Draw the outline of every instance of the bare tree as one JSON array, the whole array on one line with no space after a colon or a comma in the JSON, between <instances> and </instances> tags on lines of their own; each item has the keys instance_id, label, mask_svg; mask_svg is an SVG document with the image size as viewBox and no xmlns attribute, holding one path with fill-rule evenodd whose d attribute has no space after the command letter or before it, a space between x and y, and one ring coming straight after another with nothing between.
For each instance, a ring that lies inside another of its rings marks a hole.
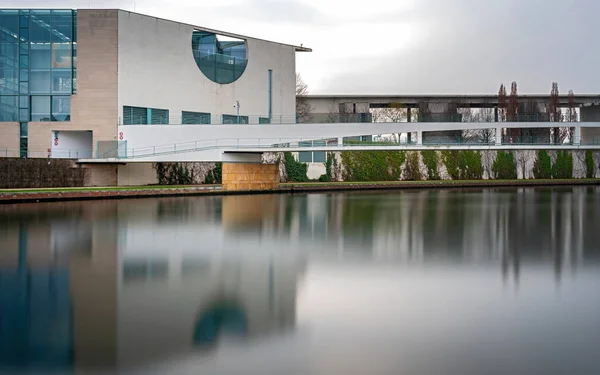
<instances>
[{"instance_id":1,"label":"bare tree","mask_svg":"<svg viewBox=\"0 0 600 375\"><path fill-rule=\"evenodd\" d=\"M560 101L559 96L558 83L553 82L549 101L547 110L550 123L551 122L560 122L562 119L560 107ZM560 127L553 127L552 129L553 143L559 143L560 133Z\"/></svg>"},{"instance_id":2,"label":"bare tree","mask_svg":"<svg viewBox=\"0 0 600 375\"><path fill-rule=\"evenodd\" d=\"M298 122L305 122L309 121L311 117L311 113L312 109L308 101L307 94L308 96L308 86L301 77L300 73L296 73L296 117Z\"/></svg>"},{"instance_id":3,"label":"bare tree","mask_svg":"<svg viewBox=\"0 0 600 375\"><path fill-rule=\"evenodd\" d=\"M569 122L578 122L578 116L575 103L575 99L573 90L569 90L568 97L568 108L566 113L564 117L564 121ZM563 127L560 132L559 139L560 143L563 143L567 138L571 144L573 140L574 127Z\"/></svg>"},{"instance_id":4,"label":"bare tree","mask_svg":"<svg viewBox=\"0 0 600 375\"><path fill-rule=\"evenodd\" d=\"M378 113L376 122L388 122L399 123L407 121L407 112L406 108L394 107L390 107L388 108L382 108L377 110ZM400 142L401 131L397 133L393 133L392 136L395 142Z\"/></svg>"},{"instance_id":5,"label":"bare tree","mask_svg":"<svg viewBox=\"0 0 600 375\"><path fill-rule=\"evenodd\" d=\"M458 110L462 117L463 122L493 122L495 121L493 108L485 108L477 109L463 108ZM480 129L476 129L464 130L462 133L462 139L468 142L473 142L491 144L495 138L495 129L485 128Z\"/></svg>"},{"instance_id":6,"label":"bare tree","mask_svg":"<svg viewBox=\"0 0 600 375\"><path fill-rule=\"evenodd\" d=\"M502 122L506 122L507 120L507 98L506 89L504 85L505 84L501 84L498 95L498 103L499 121Z\"/></svg>"},{"instance_id":7,"label":"bare tree","mask_svg":"<svg viewBox=\"0 0 600 375\"><path fill-rule=\"evenodd\" d=\"M518 120L519 101L517 83L513 81L511 85L511 92L508 101L507 113L508 121L513 122L517 122ZM510 132L512 138L514 139L520 137L521 133L519 128L512 128Z\"/></svg>"}]
</instances>

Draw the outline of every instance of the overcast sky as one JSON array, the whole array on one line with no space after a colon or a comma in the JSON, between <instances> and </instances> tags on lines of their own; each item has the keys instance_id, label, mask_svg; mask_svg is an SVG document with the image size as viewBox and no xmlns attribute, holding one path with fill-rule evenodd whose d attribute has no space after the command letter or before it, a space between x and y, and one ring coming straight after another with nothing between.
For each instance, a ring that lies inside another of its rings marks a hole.
<instances>
[{"instance_id":1,"label":"overcast sky","mask_svg":"<svg viewBox=\"0 0 600 375\"><path fill-rule=\"evenodd\" d=\"M123 8L147 14L269 40L312 47L313 53L297 53L297 71L301 73L313 94L400 93L414 94L442 93L497 93L500 83L519 82L519 93L545 93L550 91L552 81L558 81L561 93L572 89L577 93L600 93L600 0L271 0L3 0L1 7L16 7Z\"/></svg>"}]
</instances>

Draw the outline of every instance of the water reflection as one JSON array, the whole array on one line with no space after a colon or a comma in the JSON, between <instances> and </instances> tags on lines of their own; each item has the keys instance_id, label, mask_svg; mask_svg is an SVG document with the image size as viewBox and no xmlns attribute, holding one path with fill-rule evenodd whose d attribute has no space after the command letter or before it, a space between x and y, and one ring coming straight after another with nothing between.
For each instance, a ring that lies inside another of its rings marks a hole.
<instances>
[{"instance_id":1,"label":"water reflection","mask_svg":"<svg viewBox=\"0 0 600 375\"><path fill-rule=\"evenodd\" d=\"M560 285L566 274L576 275L579 269L599 259L600 233L596 228L600 220L600 189L596 187L571 188L444 191L413 191L382 193L235 196L62 203L0 206L0 370L76 370L134 368L188 353L202 356L219 350L222 342L250 343L293 332L297 323L297 300L302 291L309 260L321 280L336 274L335 264L360 264L356 276L374 264L453 268L459 266L491 268L491 278L518 287L527 283L527 264L540 267ZM359 298L359 288L339 291L302 311L323 309L345 293ZM382 295L380 300L361 306L385 305L391 297ZM317 290L331 286L325 282L310 280ZM366 285L377 278L374 274L365 279Z\"/></svg>"}]
</instances>

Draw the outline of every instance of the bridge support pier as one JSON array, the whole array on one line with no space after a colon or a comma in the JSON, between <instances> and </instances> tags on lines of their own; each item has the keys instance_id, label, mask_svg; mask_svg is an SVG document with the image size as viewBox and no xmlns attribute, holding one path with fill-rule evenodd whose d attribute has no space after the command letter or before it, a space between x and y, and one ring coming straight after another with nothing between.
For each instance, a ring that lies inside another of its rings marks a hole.
<instances>
[{"instance_id":1,"label":"bridge support pier","mask_svg":"<svg viewBox=\"0 0 600 375\"><path fill-rule=\"evenodd\" d=\"M261 164L261 153L223 153L222 180L222 189L225 191L252 191L273 190L279 187L279 164Z\"/></svg>"},{"instance_id":2,"label":"bridge support pier","mask_svg":"<svg viewBox=\"0 0 600 375\"><path fill-rule=\"evenodd\" d=\"M417 145L422 145L423 143L423 133L420 129L418 132L417 130Z\"/></svg>"},{"instance_id":3,"label":"bridge support pier","mask_svg":"<svg viewBox=\"0 0 600 375\"><path fill-rule=\"evenodd\" d=\"M576 145L580 145L581 143L581 126L576 126L574 127L573 136L573 144Z\"/></svg>"},{"instance_id":4,"label":"bridge support pier","mask_svg":"<svg viewBox=\"0 0 600 375\"><path fill-rule=\"evenodd\" d=\"M502 128L500 127L496 127L495 134L495 143L496 145L500 145L502 141Z\"/></svg>"}]
</instances>

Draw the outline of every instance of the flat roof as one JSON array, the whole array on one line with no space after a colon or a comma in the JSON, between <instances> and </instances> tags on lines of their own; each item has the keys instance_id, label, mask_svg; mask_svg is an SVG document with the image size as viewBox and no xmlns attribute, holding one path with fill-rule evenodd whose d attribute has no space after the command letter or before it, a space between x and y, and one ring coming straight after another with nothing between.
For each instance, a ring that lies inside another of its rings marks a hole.
<instances>
[{"instance_id":1,"label":"flat roof","mask_svg":"<svg viewBox=\"0 0 600 375\"><path fill-rule=\"evenodd\" d=\"M239 39L252 39L293 47L296 52L312 52L311 48L304 47L303 45L299 46L285 43L281 43L269 40L238 34L223 31L177 21L154 16L147 14L121 9L91 9L83 8L80 10L116 10L142 16L149 17L156 19L180 24L189 26L203 31L207 31L212 33Z\"/></svg>"}]
</instances>

